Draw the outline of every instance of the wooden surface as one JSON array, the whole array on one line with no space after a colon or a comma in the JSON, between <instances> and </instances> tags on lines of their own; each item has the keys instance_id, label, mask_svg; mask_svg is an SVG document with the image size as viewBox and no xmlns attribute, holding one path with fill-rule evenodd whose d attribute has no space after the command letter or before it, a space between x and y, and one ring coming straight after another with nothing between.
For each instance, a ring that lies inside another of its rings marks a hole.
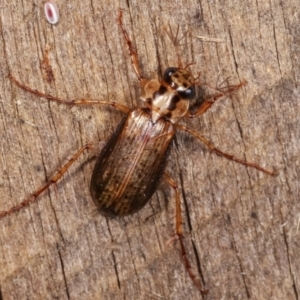
<instances>
[{"instance_id":1,"label":"wooden surface","mask_svg":"<svg viewBox=\"0 0 300 300\"><path fill-rule=\"evenodd\" d=\"M163 29L169 24L174 28L179 24L181 29L189 31L180 49L184 63L194 62L193 73L201 72L201 79L213 85L231 75L233 83L245 78L249 83L231 100L225 98L199 119L183 122L209 139L223 150L270 168L275 167L279 173L277 177L272 177L211 154L200 142L184 133L179 133L169 161L168 170L180 188L184 212L187 251L195 270L210 291L206 299L299 299L300 289L299 269L300 263L299 230L300 214L299 192L300 162L300 76L299 1L178 1L57 1L61 15L60 23L53 27L45 20L41 0L0 0L0 132L1 136L0 159L0 209L7 209L21 201L43 183L78 149L87 142L106 141L123 115L110 107L65 107L31 95L14 86L5 76L10 73L33 88L67 99L87 97L114 101L131 106L137 105L140 89L117 23L118 7L125 8L124 23L137 49L144 74L149 78L156 77L159 71L177 64L175 52ZM173 233L174 199L172 191L166 187L155 194L147 206L137 214L123 219L109 220L94 213L94 205L89 194L89 183L94 162L94 153L85 153L56 186L43 194L38 202L19 212L0 220L0 299L201 299L201 295L189 279L179 256L179 246L176 242L168 245ZM197 35L221 39L225 42L202 42Z\"/></svg>"}]
</instances>

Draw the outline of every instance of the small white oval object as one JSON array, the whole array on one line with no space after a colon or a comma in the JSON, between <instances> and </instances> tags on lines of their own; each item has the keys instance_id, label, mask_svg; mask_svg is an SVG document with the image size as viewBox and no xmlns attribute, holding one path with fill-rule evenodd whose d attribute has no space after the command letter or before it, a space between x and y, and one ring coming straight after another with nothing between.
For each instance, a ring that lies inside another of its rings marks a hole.
<instances>
[{"instance_id":1,"label":"small white oval object","mask_svg":"<svg viewBox=\"0 0 300 300\"><path fill-rule=\"evenodd\" d=\"M53 24L53 25L57 23L59 19L59 13L58 8L55 2L50 0L45 3L44 8L45 15L49 23Z\"/></svg>"}]
</instances>

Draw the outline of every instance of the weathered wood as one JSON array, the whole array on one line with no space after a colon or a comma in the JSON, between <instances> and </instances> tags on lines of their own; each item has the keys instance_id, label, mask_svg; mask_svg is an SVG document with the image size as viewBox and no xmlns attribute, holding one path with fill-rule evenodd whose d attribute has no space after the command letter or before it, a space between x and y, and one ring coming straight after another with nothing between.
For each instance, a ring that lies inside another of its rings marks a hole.
<instances>
[{"instance_id":1,"label":"weathered wood","mask_svg":"<svg viewBox=\"0 0 300 300\"><path fill-rule=\"evenodd\" d=\"M124 22L137 49L145 77L151 78L168 66L177 66L175 51L163 29L169 24L175 29L178 23L182 30L190 29L180 50L184 62L195 62L194 73L201 72L201 79L215 85L216 81L233 75L232 83L245 78L249 83L233 100L223 99L202 117L184 123L208 138L223 150L267 167L276 167L280 175L272 177L211 154L201 143L184 133L179 133L171 155L168 171L180 186L183 203L186 235L185 242L196 273L200 273L210 291L206 299L298 299L300 287L299 272L300 259L299 238L300 206L299 202L300 152L300 114L299 1L233 1L219 2L168 1L158 2L145 0L140 2L123 1L121 7L125 8ZM7 209L21 201L43 183L84 143L107 139L123 115L107 107L67 107L35 97L17 88L5 76L10 73L33 88L67 99L85 97L109 100L132 106L137 104L140 91L117 21L119 1L57 1L61 15L60 23L53 27L45 20L41 1L2 0L0 4L1 19L0 54L0 132L1 136L0 173L0 209ZM58 184L40 197L39 201L24 210L0 220L0 299L196 299L202 297L190 280L179 257L179 246L176 242L167 245L173 233L174 197L170 189L159 190L149 204L137 214L123 219L108 220L100 215L93 215L94 208L88 188L94 162L93 153L84 155ZM219 38L225 42L202 42L197 35ZM54 80L49 77L51 67Z\"/></svg>"}]
</instances>

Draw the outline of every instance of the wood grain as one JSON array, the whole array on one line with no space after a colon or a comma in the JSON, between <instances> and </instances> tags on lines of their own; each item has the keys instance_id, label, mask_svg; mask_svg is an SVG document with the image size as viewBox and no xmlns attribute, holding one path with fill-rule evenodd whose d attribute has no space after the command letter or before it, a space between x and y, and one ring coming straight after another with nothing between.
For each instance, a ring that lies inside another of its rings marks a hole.
<instances>
[{"instance_id":1,"label":"wood grain","mask_svg":"<svg viewBox=\"0 0 300 300\"><path fill-rule=\"evenodd\" d=\"M300 290L299 268L300 262L299 236L300 204L299 200L300 162L300 100L300 76L299 1L160 1L57 1L61 16L60 22L53 27L45 20L41 0L2 0L0 4L0 132L1 136L0 159L0 209L7 209L21 201L43 183L78 149L87 142L106 141L123 115L110 107L65 107L31 95L17 88L5 76L10 73L30 87L67 99L86 97L114 101L130 106L139 104L140 87L130 63L127 49L117 23L118 7L125 8L124 23L138 52L143 72L147 78L152 78L167 67L177 65L177 57L164 29L169 24L173 29L179 24L182 31L189 30L179 51L184 62L194 62L193 73L201 72L201 79L213 85L231 75L233 83L245 78L249 83L232 99L223 99L202 117L182 123L204 135L223 150L270 168L275 167L279 173L277 177L272 177L211 154L201 143L185 133L178 133L167 170L180 187L184 213L187 250L195 271L202 279L209 290L208 299L298 299ZM126 218L109 220L96 214L89 193L89 185L95 153L87 153L80 158L59 183L41 196L38 202L23 210L0 220L0 299L201 299L201 295L189 279L179 256L179 246L176 242L167 245L173 234L174 196L169 188L163 187L139 213ZM220 39L225 42L202 42L197 35Z\"/></svg>"}]
</instances>

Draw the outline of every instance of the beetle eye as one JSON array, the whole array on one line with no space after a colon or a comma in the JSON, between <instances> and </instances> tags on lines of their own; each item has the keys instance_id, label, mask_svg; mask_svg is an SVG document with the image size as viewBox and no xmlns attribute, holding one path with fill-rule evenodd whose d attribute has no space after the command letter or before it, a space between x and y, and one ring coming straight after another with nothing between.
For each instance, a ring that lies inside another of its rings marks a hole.
<instances>
[{"instance_id":1,"label":"beetle eye","mask_svg":"<svg viewBox=\"0 0 300 300\"><path fill-rule=\"evenodd\" d=\"M182 98L187 99L192 99L195 95L195 88L196 87L192 86L190 87L184 91L178 91L178 93Z\"/></svg>"},{"instance_id":2,"label":"beetle eye","mask_svg":"<svg viewBox=\"0 0 300 300\"><path fill-rule=\"evenodd\" d=\"M172 80L171 79L172 74L174 74L177 70L179 68L171 67L169 68L167 68L164 73L163 78L164 82L165 82L170 85L171 85Z\"/></svg>"}]
</instances>

